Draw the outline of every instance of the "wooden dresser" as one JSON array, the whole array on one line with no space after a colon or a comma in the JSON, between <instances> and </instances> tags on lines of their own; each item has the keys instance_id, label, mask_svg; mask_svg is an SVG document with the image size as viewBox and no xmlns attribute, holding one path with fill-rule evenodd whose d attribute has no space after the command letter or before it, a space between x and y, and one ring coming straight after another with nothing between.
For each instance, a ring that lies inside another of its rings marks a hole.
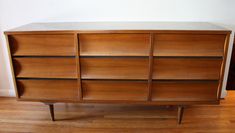
<instances>
[{"instance_id":1,"label":"wooden dresser","mask_svg":"<svg viewBox=\"0 0 235 133\"><path fill-rule=\"evenodd\" d=\"M11 58L16 95L19 101L34 101L43 102L49 105L52 119L54 121L54 108L53 104L57 102L101 103L129 103L161 105L171 105L178 106L178 122L181 123L184 106L195 104L219 104L228 45L230 35L230 31L208 23L184 23L126 22L102 22L83 22L79 23L33 23L11 30L5 32L9 46L9 54Z\"/></svg>"}]
</instances>

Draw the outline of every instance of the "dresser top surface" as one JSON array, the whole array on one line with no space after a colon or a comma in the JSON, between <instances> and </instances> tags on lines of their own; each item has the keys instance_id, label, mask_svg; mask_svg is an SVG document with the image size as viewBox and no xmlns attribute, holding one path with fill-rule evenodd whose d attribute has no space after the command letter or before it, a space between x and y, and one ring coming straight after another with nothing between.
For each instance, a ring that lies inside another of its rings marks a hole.
<instances>
[{"instance_id":1,"label":"dresser top surface","mask_svg":"<svg viewBox=\"0 0 235 133\"><path fill-rule=\"evenodd\" d=\"M203 22L56 22L54 23L33 23L25 25L6 31L5 33L20 32L41 31L224 31L229 32L229 30L225 28L209 23Z\"/></svg>"}]
</instances>

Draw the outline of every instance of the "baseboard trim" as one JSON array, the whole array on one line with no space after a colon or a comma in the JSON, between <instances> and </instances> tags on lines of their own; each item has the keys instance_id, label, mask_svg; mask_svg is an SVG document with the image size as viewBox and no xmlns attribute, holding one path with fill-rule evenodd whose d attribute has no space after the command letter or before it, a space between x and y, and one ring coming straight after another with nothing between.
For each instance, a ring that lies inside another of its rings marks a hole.
<instances>
[{"instance_id":1,"label":"baseboard trim","mask_svg":"<svg viewBox=\"0 0 235 133\"><path fill-rule=\"evenodd\" d=\"M13 93L15 92L8 89L0 89L0 97L14 97L16 96L11 94L15 94Z\"/></svg>"}]
</instances>

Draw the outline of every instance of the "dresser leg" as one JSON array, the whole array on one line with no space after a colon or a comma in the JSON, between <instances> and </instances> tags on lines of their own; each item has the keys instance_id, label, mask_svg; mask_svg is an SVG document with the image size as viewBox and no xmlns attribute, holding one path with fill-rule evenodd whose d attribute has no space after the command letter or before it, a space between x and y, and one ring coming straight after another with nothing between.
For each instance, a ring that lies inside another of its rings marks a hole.
<instances>
[{"instance_id":1,"label":"dresser leg","mask_svg":"<svg viewBox=\"0 0 235 133\"><path fill-rule=\"evenodd\" d=\"M50 112L51 120L54 121L55 121L54 116L54 104L52 103L46 103L44 104L48 105Z\"/></svg>"},{"instance_id":2,"label":"dresser leg","mask_svg":"<svg viewBox=\"0 0 235 133\"><path fill-rule=\"evenodd\" d=\"M184 108L183 106L178 106L178 124L181 124L182 118L183 118Z\"/></svg>"}]
</instances>

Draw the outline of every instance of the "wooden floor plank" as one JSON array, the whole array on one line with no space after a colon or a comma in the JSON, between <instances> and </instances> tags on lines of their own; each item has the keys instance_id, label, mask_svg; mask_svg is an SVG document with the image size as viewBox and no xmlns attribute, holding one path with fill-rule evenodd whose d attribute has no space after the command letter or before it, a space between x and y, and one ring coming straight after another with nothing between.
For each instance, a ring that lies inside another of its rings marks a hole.
<instances>
[{"instance_id":1,"label":"wooden floor plank","mask_svg":"<svg viewBox=\"0 0 235 133\"><path fill-rule=\"evenodd\" d=\"M53 133L53 132L60 133L75 133L79 132L86 133L110 133L108 132L116 133L153 133L157 132L166 133L219 133L235 133L235 91L229 91L227 98L222 100L220 105L204 105L190 106L186 108L183 120L181 125L178 125L176 120L177 108L168 108L161 106L126 105L95 104L77 104L71 103L67 104L63 103L59 103L55 105L55 112L56 122L51 122L48 107L42 103L32 102L19 102L12 98L0 98L0 133Z\"/></svg>"}]
</instances>

